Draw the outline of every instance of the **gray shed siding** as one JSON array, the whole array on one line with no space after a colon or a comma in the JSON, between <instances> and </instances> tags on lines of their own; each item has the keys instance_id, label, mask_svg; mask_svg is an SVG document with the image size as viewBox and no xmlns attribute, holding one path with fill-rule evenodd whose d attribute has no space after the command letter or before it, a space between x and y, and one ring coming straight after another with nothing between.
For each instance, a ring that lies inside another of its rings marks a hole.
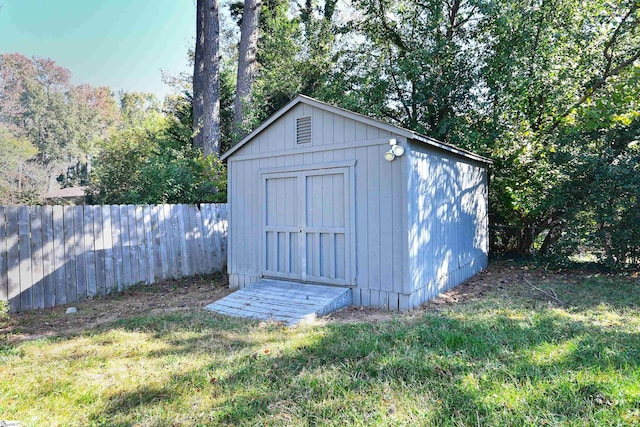
<instances>
[{"instance_id":1,"label":"gray shed siding","mask_svg":"<svg viewBox=\"0 0 640 427\"><path fill-rule=\"evenodd\" d=\"M486 167L476 162L429 147L419 142L411 142L408 155L409 169L408 192L409 196L408 213L409 230L408 235L408 249L409 257L408 280L412 287L410 299L403 303L411 307L418 305L461 283L486 267L488 263L488 191Z\"/></svg>"},{"instance_id":2,"label":"gray shed siding","mask_svg":"<svg viewBox=\"0 0 640 427\"><path fill-rule=\"evenodd\" d=\"M487 266L488 258L487 172L486 159L399 128L387 125L302 97L283 109L226 155L228 169L229 227L228 271L231 288L244 287L266 276L306 280L351 287L355 305L402 310L414 307L461 283ZM311 117L311 143L298 144L296 140L296 119ZM407 150L404 155L390 162L383 159L391 137Z\"/></svg>"},{"instance_id":3,"label":"gray shed siding","mask_svg":"<svg viewBox=\"0 0 640 427\"><path fill-rule=\"evenodd\" d=\"M354 171L353 206L355 223L351 225L355 247L355 257L351 267L354 274L354 302L359 305L399 309L399 295L411 292L405 273L408 262L406 258L407 202L407 155L388 163L383 156L389 148L389 138L395 137L405 146L403 139L387 131L305 104L298 104L228 158L228 194L230 203L229 222L229 252L228 267L231 288L243 287L258 280L263 273L262 241L259 237L262 232L262 174L266 171L291 170L330 165L347 161L355 161ZM312 117L312 144L298 145L295 140L296 117Z\"/></svg>"}]
</instances>

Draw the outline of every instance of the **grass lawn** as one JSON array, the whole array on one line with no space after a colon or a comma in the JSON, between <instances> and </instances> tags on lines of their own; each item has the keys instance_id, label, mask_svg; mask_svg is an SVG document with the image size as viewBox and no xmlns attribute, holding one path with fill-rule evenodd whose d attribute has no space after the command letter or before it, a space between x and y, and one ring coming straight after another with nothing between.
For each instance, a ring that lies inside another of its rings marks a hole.
<instances>
[{"instance_id":1,"label":"grass lawn","mask_svg":"<svg viewBox=\"0 0 640 427\"><path fill-rule=\"evenodd\" d=\"M149 310L67 332L60 326L48 337L29 332L20 325L60 319L60 311L13 316L14 325L0 339L0 420L19 420L22 426L47 425L161 426L166 425L432 425L436 426L565 425L640 425L640 278L603 276L583 273L550 275L503 263L494 265L472 282L411 313L390 315L372 310L349 310L317 324L290 329L271 323L259 323L223 317L195 309L168 307L162 310ZM118 296L79 305L79 313L119 303ZM527 284L526 279L567 303L563 307ZM155 285L136 292L138 301L155 292ZM212 279L207 286L221 288L224 281Z\"/></svg>"}]
</instances>

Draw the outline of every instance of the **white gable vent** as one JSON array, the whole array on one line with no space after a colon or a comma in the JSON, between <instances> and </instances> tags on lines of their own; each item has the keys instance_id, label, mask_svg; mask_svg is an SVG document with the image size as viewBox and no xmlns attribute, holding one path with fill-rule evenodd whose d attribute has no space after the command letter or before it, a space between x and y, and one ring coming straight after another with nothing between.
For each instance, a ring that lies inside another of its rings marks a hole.
<instances>
[{"instance_id":1,"label":"white gable vent","mask_svg":"<svg viewBox=\"0 0 640 427\"><path fill-rule=\"evenodd\" d=\"M311 117L304 117L296 119L296 140L297 144L305 144L311 142Z\"/></svg>"}]
</instances>

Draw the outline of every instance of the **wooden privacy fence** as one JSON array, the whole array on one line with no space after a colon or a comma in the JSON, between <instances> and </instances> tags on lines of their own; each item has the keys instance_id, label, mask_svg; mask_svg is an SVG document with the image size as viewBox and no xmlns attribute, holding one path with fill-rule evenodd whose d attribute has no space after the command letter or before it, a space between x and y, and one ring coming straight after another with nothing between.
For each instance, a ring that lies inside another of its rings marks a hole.
<instances>
[{"instance_id":1,"label":"wooden privacy fence","mask_svg":"<svg viewBox=\"0 0 640 427\"><path fill-rule=\"evenodd\" d=\"M152 283L156 280L220 271L226 266L227 204L173 205L160 205L50 206L18 206L0 207L0 300L8 300L12 311L47 308L74 302L84 298L124 290L127 286L141 282Z\"/></svg>"}]
</instances>

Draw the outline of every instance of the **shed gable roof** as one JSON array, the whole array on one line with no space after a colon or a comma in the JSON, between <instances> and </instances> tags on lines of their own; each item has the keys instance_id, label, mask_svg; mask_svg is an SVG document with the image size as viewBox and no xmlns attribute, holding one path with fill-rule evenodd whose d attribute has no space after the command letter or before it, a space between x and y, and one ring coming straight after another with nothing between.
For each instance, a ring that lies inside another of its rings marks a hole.
<instances>
[{"instance_id":1,"label":"shed gable roof","mask_svg":"<svg viewBox=\"0 0 640 427\"><path fill-rule=\"evenodd\" d=\"M476 154L453 145L441 142L429 137L401 127L396 126L341 108L314 99L303 95L298 96L270 117L252 132L232 147L224 154L221 156L221 160L225 160L256 137L260 133L297 105L303 103L362 123L368 125L379 128L411 140L417 141L455 154L464 157L487 164L491 164L492 160Z\"/></svg>"}]
</instances>

